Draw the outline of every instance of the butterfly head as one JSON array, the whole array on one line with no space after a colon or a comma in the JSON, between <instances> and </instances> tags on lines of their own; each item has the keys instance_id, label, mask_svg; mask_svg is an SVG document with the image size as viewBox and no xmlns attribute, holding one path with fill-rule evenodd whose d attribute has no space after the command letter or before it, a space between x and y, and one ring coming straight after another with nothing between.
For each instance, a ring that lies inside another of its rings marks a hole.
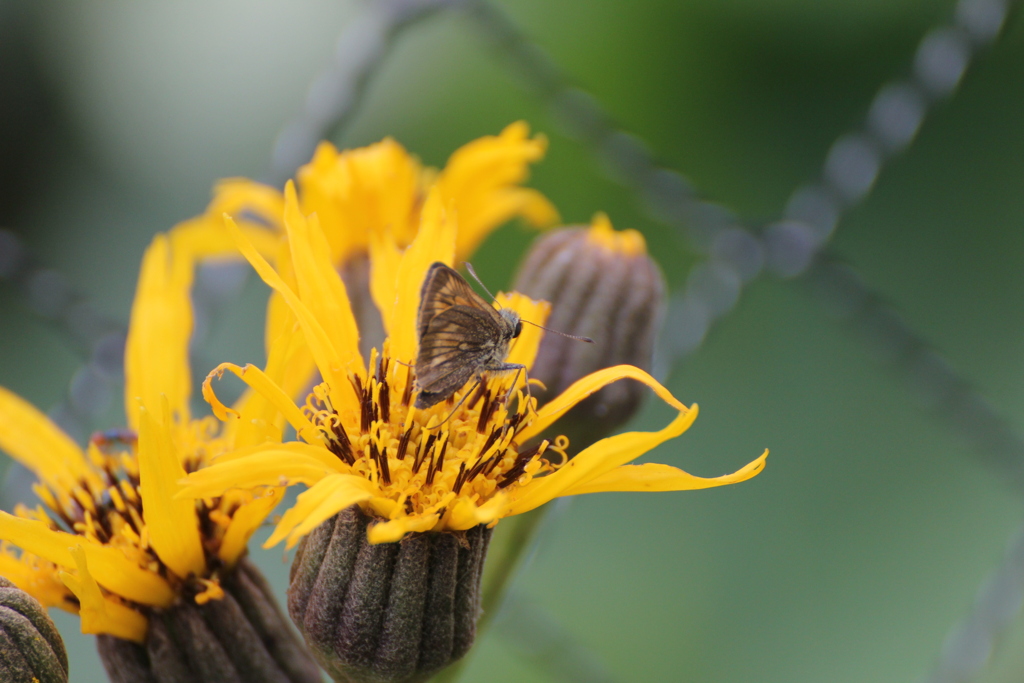
<instances>
[{"instance_id":1,"label":"butterfly head","mask_svg":"<svg viewBox=\"0 0 1024 683\"><path fill-rule=\"evenodd\" d=\"M522 322L518 313L513 310L506 308L500 308L498 312L504 323L502 334L503 341L507 342L519 337L522 331Z\"/></svg>"}]
</instances>

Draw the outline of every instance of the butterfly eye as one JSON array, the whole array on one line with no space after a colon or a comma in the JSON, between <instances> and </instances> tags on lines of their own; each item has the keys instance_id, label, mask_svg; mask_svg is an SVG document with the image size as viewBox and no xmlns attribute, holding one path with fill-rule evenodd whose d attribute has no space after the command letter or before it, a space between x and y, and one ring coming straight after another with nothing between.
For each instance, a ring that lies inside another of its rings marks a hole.
<instances>
[{"instance_id":1,"label":"butterfly eye","mask_svg":"<svg viewBox=\"0 0 1024 683\"><path fill-rule=\"evenodd\" d=\"M517 321L513 334L513 338L517 338L521 334L523 325L521 321Z\"/></svg>"}]
</instances>

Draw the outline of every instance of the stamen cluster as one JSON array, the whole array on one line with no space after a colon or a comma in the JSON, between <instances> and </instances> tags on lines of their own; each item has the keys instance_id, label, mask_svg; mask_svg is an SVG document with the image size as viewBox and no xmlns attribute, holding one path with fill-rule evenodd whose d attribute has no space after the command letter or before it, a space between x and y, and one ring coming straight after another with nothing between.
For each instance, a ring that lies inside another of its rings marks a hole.
<instances>
[{"instance_id":1,"label":"stamen cluster","mask_svg":"<svg viewBox=\"0 0 1024 683\"><path fill-rule=\"evenodd\" d=\"M354 472L377 485L383 494L411 515L436 513L440 519L457 497L465 497L480 506L501 490L517 484L525 484L538 475L555 471L564 461L568 440L561 436L553 443L545 440L524 447L517 438L536 412L536 401L521 389L510 393L511 377L485 376L477 383L471 383L444 402L425 410L414 408L415 370L373 350L370 361L371 371L365 377L349 375L359 408L349 414L339 414L330 403L326 384L316 386L306 401L306 413L324 435L327 448ZM556 454L555 462L551 463L551 452Z\"/></svg>"}]
</instances>

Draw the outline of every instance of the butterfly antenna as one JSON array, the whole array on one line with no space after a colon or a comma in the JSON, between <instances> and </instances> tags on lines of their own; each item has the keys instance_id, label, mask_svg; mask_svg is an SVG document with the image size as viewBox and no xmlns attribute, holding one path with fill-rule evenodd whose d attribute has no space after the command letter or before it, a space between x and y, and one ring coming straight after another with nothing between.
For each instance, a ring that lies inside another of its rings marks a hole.
<instances>
[{"instance_id":1,"label":"butterfly antenna","mask_svg":"<svg viewBox=\"0 0 1024 683\"><path fill-rule=\"evenodd\" d=\"M497 305L498 302L494 296L484 284L478 276L475 271L471 263L467 261L465 265L469 273L474 279L484 290Z\"/></svg>"},{"instance_id":2,"label":"butterfly antenna","mask_svg":"<svg viewBox=\"0 0 1024 683\"><path fill-rule=\"evenodd\" d=\"M583 336L577 336L555 330L532 322L524 319L520 321L529 324L544 330L550 332L572 339L592 344L596 343L593 339Z\"/></svg>"}]
</instances>

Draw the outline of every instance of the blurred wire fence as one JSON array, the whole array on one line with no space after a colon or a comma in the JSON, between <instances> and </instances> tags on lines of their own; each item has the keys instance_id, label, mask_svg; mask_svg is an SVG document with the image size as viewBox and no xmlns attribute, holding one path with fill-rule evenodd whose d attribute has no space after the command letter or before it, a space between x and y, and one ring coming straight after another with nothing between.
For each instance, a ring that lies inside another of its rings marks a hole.
<instances>
[{"instance_id":1,"label":"blurred wire fence","mask_svg":"<svg viewBox=\"0 0 1024 683\"><path fill-rule=\"evenodd\" d=\"M838 137L827 152L818 177L796 188L777 220L755 225L745 223L728 208L706 198L680 171L660 165L656 154L637 136L624 129L498 6L486 0L374 0L343 29L333 59L314 80L298 114L280 130L263 181L280 187L311 156L315 145L349 123L361 103L364 90L403 33L439 11L461 13L466 31L475 32L546 106L569 135L584 144L611 179L629 189L650 218L671 228L688 250L700 256L682 288L673 294L655 369L662 376L704 344L713 326L731 312L746 288L769 275L813 289L827 311L871 347L880 364L903 379L928 411L942 416L986 466L1018 494L1024 487L1024 437L855 269L829 250L829 242L846 213L868 197L889 161L907 152L926 117L936 106L954 96L974 60L997 40L1017 4L1006 0L959 0L947 21L925 32L907 69L877 89L860 125ZM71 435L86 436L109 406L122 381L123 328L103 316L59 274L31 256L13 232L0 230L0 279L18 290L26 306L66 337L84 360L61 402L50 413ZM969 613L950 632L924 682L948 683L974 681L989 660L999 639L1017 620L1024 605L1024 529L1011 540L1003 562L981 588ZM559 681L608 681L611 676L549 616L522 600L494 624L518 652ZM241 289L246 270L217 265L198 274L195 292L198 337Z\"/></svg>"}]
</instances>

